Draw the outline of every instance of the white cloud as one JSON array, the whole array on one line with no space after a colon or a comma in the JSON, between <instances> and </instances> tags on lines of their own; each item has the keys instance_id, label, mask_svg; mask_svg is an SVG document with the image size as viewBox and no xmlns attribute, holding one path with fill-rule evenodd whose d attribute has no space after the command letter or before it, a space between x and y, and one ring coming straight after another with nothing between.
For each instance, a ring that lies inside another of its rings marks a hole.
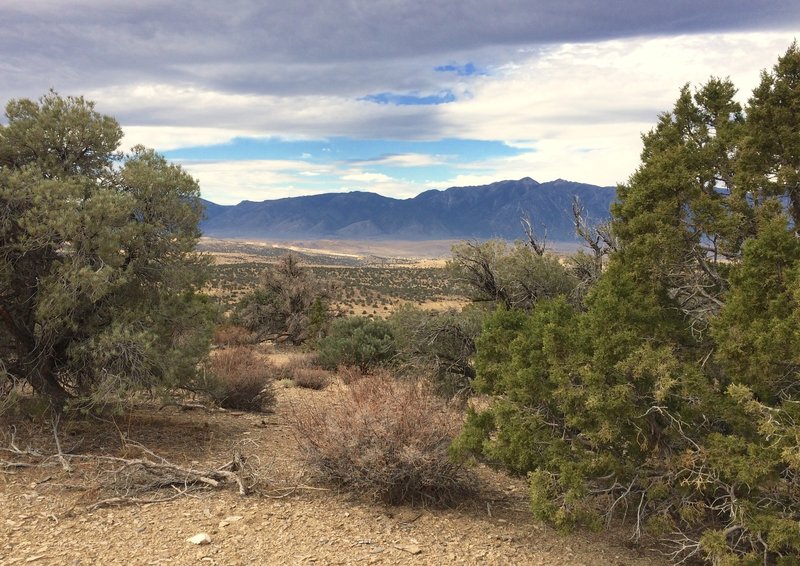
<instances>
[{"instance_id":1,"label":"white cloud","mask_svg":"<svg viewBox=\"0 0 800 566\"><path fill-rule=\"evenodd\" d=\"M341 176L341 179L345 181L353 181L367 183L380 183L393 182L394 180L390 176L383 174L363 172L350 172Z\"/></svg>"},{"instance_id":2,"label":"white cloud","mask_svg":"<svg viewBox=\"0 0 800 566\"><path fill-rule=\"evenodd\" d=\"M375 165L401 167L418 167L448 164L448 156L422 154L418 153L410 153L408 154L400 154L390 155L377 159L359 162L354 163L366 165Z\"/></svg>"},{"instance_id":3,"label":"white cloud","mask_svg":"<svg viewBox=\"0 0 800 566\"><path fill-rule=\"evenodd\" d=\"M526 61L497 70L495 76L478 80L473 87L474 96L469 100L443 108L443 136L456 135L480 139L502 139L513 145L534 150L520 156L473 164L477 168L493 171L487 174L464 173L437 185L465 184L529 175L540 180L561 178L606 185L626 180L638 163L641 146L640 135L654 126L659 113L669 110L686 81L698 86L712 75L731 78L739 88L739 99L743 103L759 79L759 70L773 65L789 44L790 38L778 33L752 33L706 36L683 36L667 38L639 38L588 44L573 44L554 47L535 54Z\"/></svg>"},{"instance_id":4,"label":"white cloud","mask_svg":"<svg viewBox=\"0 0 800 566\"><path fill-rule=\"evenodd\" d=\"M559 177L608 186L627 179L639 162L640 134L654 126L659 112L669 110L684 83L702 84L711 75L730 77L739 88L742 103L759 80L760 69L771 67L793 39L785 33L760 32L628 39L544 47L528 50L490 48L489 75L468 77L459 89L470 94L453 103L433 106L403 106L381 105L327 93L321 83L317 94L294 96L243 94L219 91L208 87L155 84L97 89L90 94L101 110L119 116L126 131L125 145L140 143L161 150L226 143L237 137L277 137L285 139L322 139L341 136L357 139L434 139L453 138L503 141L527 151L518 156L464 164L452 178L429 186L445 187L529 176L544 181ZM301 155L302 161L186 165L200 180L204 195L229 203L240 197L255 200L324 191L322 183L309 188L308 179L329 180L328 190L343 186L407 197L425 188L369 169L373 166L412 167L447 164L448 155L398 154L376 160L349 163L359 168L319 171L312 156Z\"/></svg>"},{"instance_id":5,"label":"white cloud","mask_svg":"<svg viewBox=\"0 0 800 566\"><path fill-rule=\"evenodd\" d=\"M208 146L229 143L236 137L249 136L256 136L257 132L248 133L243 130L231 130L219 128L164 126L125 126L122 146L126 149L138 144L157 149L162 152L186 147Z\"/></svg>"},{"instance_id":6,"label":"white cloud","mask_svg":"<svg viewBox=\"0 0 800 566\"><path fill-rule=\"evenodd\" d=\"M182 164L187 172L199 180L203 197L219 204L235 204L243 200L259 200L296 196L298 181L297 172L303 166L307 172L323 175L330 171L325 167L320 167L316 170L309 170L314 166L306 162L277 160L247 160L243 161L234 161L205 163L187 162Z\"/></svg>"}]
</instances>

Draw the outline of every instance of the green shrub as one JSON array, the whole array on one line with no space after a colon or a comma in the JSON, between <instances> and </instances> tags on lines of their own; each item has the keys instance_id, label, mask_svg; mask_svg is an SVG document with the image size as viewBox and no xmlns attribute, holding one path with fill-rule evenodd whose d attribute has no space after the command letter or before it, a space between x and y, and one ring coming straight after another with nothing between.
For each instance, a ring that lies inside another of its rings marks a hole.
<instances>
[{"instance_id":1,"label":"green shrub","mask_svg":"<svg viewBox=\"0 0 800 566\"><path fill-rule=\"evenodd\" d=\"M382 320L375 320L365 317L350 317L337 320L331 325L329 335L321 340L318 347L320 364L327 369L333 369L343 365L350 365L355 366L366 372L375 367L389 363L397 354L396 343L389 324Z\"/></svg>"},{"instance_id":2,"label":"green shrub","mask_svg":"<svg viewBox=\"0 0 800 566\"><path fill-rule=\"evenodd\" d=\"M423 373L431 377L440 393L448 397L471 394L475 372L472 359L475 353L475 342L481 331L482 322L489 312L477 305L471 305L461 311L453 309L442 312L428 311L406 304L397 310L388 320L396 338L401 358L410 366L410 371L417 374Z\"/></svg>"}]
</instances>

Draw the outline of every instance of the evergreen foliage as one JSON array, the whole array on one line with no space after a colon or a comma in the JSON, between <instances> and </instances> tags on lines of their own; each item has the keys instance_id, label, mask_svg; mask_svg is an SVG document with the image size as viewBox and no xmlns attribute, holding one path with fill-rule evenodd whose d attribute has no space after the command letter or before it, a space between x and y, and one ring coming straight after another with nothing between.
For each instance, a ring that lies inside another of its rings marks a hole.
<instances>
[{"instance_id":1,"label":"evergreen foliage","mask_svg":"<svg viewBox=\"0 0 800 566\"><path fill-rule=\"evenodd\" d=\"M448 269L453 279L465 287L469 298L476 302L494 302L509 308L530 309L537 301L563 295L579 300L577 290L580 280L560 263L558 259L533 245L520 242L509 244L505 241L496 239L483 242L463 242L453 246L451 259L448 263Z\"/></svg>"},{"instance_id":2,"label":"evergreen foliage","mask_svg":"<svg viewBox=\"0 0 800 566\"><path fill-rule=\"evenodd\" d=\"M277 263L266 268L256 289L245 296L236 307L233 317L234 322L257 334L258 338L274 337L287 340L296 345L310 339L317 340L324 336L333 315L330 306L331 288L329 284L318 279L311 270L303 266L297 256L290 253L280 258Z\"/></svg>"},{"instance_id":3,"label":"evergreen foliage","mask_svg":"<svg viewBox=\"0 0 800 566\"><path fill-rule=\"evenodd\" d=\"M193 377L198 361L207 353L215 312L205 298L196 292L203 283L206 260L194 253L202 210L197 183L179 167L139 145L129 155L117 151L123 133L115 119L95 112L93 103L78 97L61 97L52 91L37 101L13 100L6 107L7 126L0 126L0 367L4 367L7 377L28 383L60 410L70 398L121 394L124 389L178 384Z\"/></svg>"},{"instance_id":4,"label":"evergreen foliage","mask_svg":"<svg viewBox=\"0 0 800 566\"><path fill-rule=\"evenodd\" d=\"M379 366L389 363L397 354L397 346L391 328L388 323L382 320L374 320L367 317L349 317L336 320L332 323L329 334L318 342L319 363L325 368L333 370L340 366L355 366L365 373Z\"/></svg>"},{"instance_id":5,"label":"evergreen foliage","mask_svg":"<svg viewBox=\"0 0 800 566\"><path fill-rule=\"evenodd\" d=\"M447 397L471 393L475 371L472 361L476 347L475 342L481 331L482 323L489 312L479 306L469 305L461 311L453 309L441 312L427 311L406 303L388 319L397 342L398 350L403 361L409 364L411 371L418 375L423 374L432 377L438 392Z\"/></svg>"},{"instance_id":6,"label":"evergreen foliage","mask_svg":"<svg viewBox=\"0 0 800 566\"><path fill-rule=\"evenodd\" d=\"M676 562L700 558L719 564L793 564L800 560L800 450L800 303L800 183L800 51L794 43L770 73L766 71L744 110L734 101L735 88L728 80L712 79L695 92L684 86L672 111L662 115L656 127L643 137L642 165L618 191L611 228L619 243L603 273L585 298L585 311L577 310L565 296L538 301L527 314L507 303L488 320L477 345L476 388L494 396L489 410L471 412L458 448L529 476L534 515L566 528L576 524L599 526L624 518L636 537L655 536L667 543Z\"/></svg>"}]
</instances>

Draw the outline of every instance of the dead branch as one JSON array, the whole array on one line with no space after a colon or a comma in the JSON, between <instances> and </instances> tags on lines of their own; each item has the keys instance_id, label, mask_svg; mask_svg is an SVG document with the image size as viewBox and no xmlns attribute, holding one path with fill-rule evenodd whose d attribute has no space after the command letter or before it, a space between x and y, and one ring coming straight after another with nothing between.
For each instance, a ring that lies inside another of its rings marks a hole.
<instances>
[{"instance_id":1,"label":"dead branch","mask_svg":"<svg viewBox=\"0 0 800 566\"><path fill-rule=\"evenodd\" d=\"M619 243L615 235L613 234L610 222L605 222L594 224L590 223L585 210L578 197L574 196L572 203L572 211L576 234L581 238L592 251L595 258L599 260L604 256L614 251L618 251Z\"/></svg>"},{"instance_id":2,"label":"dead branch","mask_svg":"<svg viewBox=\"0 0 800 566\"><path fill-rule=\"evenodd\" d=\"M532 220L528 212L523 212L520 219L524 232L525 232L528 244L538 256L543 256L546 250L547 244L547 231L545 227L543 237L540 239L535 233Z\"/></svg>"},{"instance_id":3,"label":"dead branch","mask_svg":"<svg viewBox=\"0 0 800 566\"><path fill-rule=\"evenodd\" d=\"M62 451L60 442L58 434L58 425L60 418L60 416L57 412L53 417L51 421L54 440L57 451L57 455L58 459L61 464L64 471L68 472L72 472L72 468L65 457Z\"/></svg>"},{"instance_id":4,"label":"dead branch","mask_svg":"<svg viewBox=\"0 0 800 566\"><path fill-rule=\"evenodd\" d=\"M57 460L66 472L73 472L72 462L96 462L103 466L101 473L103 486L116 493L114 497L107 498L92 504L89 509L117 505L151 503L166 501L190 494L194 490L235 485L240 496L246 496L256 483L256 477L243 455L236 450L231 460L219 466L205 469L191 466L182 466L173 463L137 442L125 439L124 448L134 449L141 453L140 458L131 458L103 455L65 453L62 449L58 437L58 422L55 418L52 423L56 449L56 454L46 454L31 448L22 449L17 446L13 427L7 447L0 447L0 451L13 455L14 460L0 460L0 468L7 469L45 466L51 465ZM171 488L176 491L168 496L156 495L144 498L142 494L159 490L164 488Z\"/></svg>"},{"instance_id":5,"label":"dead branch","mask_svg":"<svg viewBox=\"0 0 800 566\"><path fill-rule=\"evenodd\" d=\"M236 452L232 460L215 469L204 470L176 465L142 447L145 453L155 459L145 457L135 459L107 456L99 456L89 457L100 461L119 464L117 468L108 471L110 478L110 487L129 493L139 493L167 487L183 486L185 492L191 488L208 486L216 488L226 483L233 483L237 485L239 494L245 497L249 492L249 488L239 473L244 467L244 458ZM130 499L126 496L122 499Z\"/></svg>"},{"instance_id":6,"label":"dead branch","mask_svg":"<svg viewBox=\"0 0 800 566\"><path fill-rule=\"evenodd\" d=\"M135 504L144 504L142 505L171 501L187 494L187 489L181 490L176 489L176 493L162 497L142 498L122 496L120 497L113 497L101 500L87 507L87 511L93 511L102 508L114 506L119 506Z\"/></svg>"}]
</instances>

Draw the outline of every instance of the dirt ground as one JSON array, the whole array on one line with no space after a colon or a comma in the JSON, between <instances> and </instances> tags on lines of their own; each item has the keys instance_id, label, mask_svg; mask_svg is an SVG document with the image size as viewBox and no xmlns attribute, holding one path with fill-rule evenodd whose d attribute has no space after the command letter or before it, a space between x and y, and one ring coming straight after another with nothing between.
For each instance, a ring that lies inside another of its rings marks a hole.
<instances>
[{"instance_id":1,"label":"dirt ground","mask_svg":"<svg viewBox=\"0 0 800 566\"><path fill-rule=\"evenodd\" d=\"M333 490L313 480L305 468L290 424L292 413L308 403L326 403L326 392L301 389L279 385L276 412L265 415L234 412L212 412L146 403L106 422L90 419L61 423L59 435L64 453L140 457L125 440L137 441L175 465L198 468L216 468L240 451L261 480L250 495L240 497L234 485L178 494L175 487L158 491L174 500L91 509L94 503L112 496L108 481L118 466L87 459L69 458L70 471L65 471L57 458L27 458L9 453L11 443L23 452L57 453L48 423L6 415L0 421L0 564L45 564L50 565L133 564L404 564L427 565L452 564L603 565L667 564L661 555L626 546L624 537L605 533L576 533L564 536L530 518L524 482L487 469L479 470L484 485L479 496L452 509L390 507ZM204 532L211 542L198 546L186 540Z\"/></svg>"}]
</instances>

